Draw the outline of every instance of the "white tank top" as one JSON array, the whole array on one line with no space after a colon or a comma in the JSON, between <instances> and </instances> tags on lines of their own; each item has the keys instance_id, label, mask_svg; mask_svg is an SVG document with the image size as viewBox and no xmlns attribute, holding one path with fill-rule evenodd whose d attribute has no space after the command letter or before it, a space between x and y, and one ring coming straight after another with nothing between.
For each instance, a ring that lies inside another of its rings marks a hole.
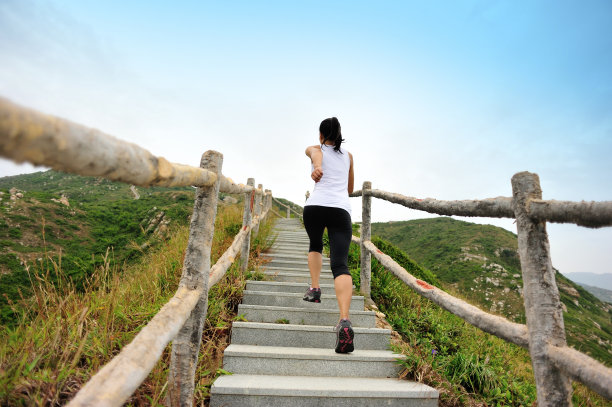
<instances>
[{"instance_id":1,"label":"white tank top","mask_svg":"<svg viewBox=\"0 0 612 407\"><path fill-rule=\"evenodd\" d=\"M350 166L350 159L348 150L340 148L341 153L334 151L334 146L322 144L321 149L323 155L322 160L322 167L323 175L320 181L316 183L312 193L306 202L305 206L318 206L335 207L344 209L351 215L351 208L348 193L348 177ZM315 167L311 165L311 173Z\"/></svg>"}]
</instances>

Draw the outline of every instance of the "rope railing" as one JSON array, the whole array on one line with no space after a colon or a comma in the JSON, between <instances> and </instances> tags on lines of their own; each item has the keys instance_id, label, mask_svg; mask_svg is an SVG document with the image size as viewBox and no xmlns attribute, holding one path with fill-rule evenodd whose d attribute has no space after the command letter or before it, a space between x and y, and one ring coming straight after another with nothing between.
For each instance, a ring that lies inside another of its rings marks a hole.
<instances>
[{"instance_id":1,"label":"rope railing","mask_svg":"<svg viewBox=\"0 0 612 407\"><path fill-rule=\"evenodd\" d=\"M195 371L206 313L209 289L221 280L230 266L239 258L244 271L248 262L251 231L257 233L259 224L272 208L272 192L254 184L254 179L250 178L247 185L237 183L222 174L223 154L213 151L204 152L199 167L170 163L162 157L155 156L143 148L81 125L19 106L0 97L0 156L19 162L28 162L79 175L94 176L141 186L197 186L181 280L176 293L124 348L87 382L70 402L69 406L121 406L146 378L161 356L166 346L172 341L172 350L168 381L166 404L170 406L193 405ZM243 224L230 246L211 268L210 261L211 249L219 192L245 194Z\"/></svg>"},{"instance_id":2,"label":"rope railing","mask_svg":"<svg viewBox=\"0 0 612 407\"><path fill-rule=\"evenodd\" d=\"M535 377L539 406L571 406L571 379L580 381L604 397L612 400L612 370L589 356L567 346L560 298L550 257L548 238L545 227L546 221L576 224L592 228L612 225L612 201L594 202L543 201L538 175L522 171L512 177L513 198L501 197L479 200L442 201L430 198L420 199L374 189L369 181L364 182L362 189L351 193L350 197L362 197L362 215L361 238L353 236L353 242L359 244L361 249L361 289L365 296L370 296L371 267L370 259L372 255L386 268L417 293L478 328L484 331L529 350ZM371 197L378 198L410 208L442 215L515 218L518 231L519 253L523 278L523 294L527 321L526 325L517 324L499 316L490 314L412 276L389 256L380 251L371 241Z\"/></svg>"}]
</instances>

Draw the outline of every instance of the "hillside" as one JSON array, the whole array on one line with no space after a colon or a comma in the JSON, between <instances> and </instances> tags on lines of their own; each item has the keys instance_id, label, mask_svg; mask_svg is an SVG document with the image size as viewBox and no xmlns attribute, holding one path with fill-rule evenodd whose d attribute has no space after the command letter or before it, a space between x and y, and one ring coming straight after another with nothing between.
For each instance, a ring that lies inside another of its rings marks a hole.
<instances>
[{"instance_id":1,"label":"hillside","mask_svg":"<svg viewBox=\"0 0 612 407\"><path fill-rule=\"evenodd\" d=\"M603 288L597 287L582 283L578 283L578 284L602 301L612 304L612 290L605 289Z\"/></svg>"},{"instance_id":2,"label":"hillside","mask_svg":"<svg viewBox=\"0 0 612 407\"><path fill-rule=\"evenodd\" d=\"M516 235L504 229L489 225L482 225L443 217L427 219L372 224L372 233L392 242L418 263L436 274L444 288L486 310L505 316L509 319L521 323L525 322L522 294L522 280L517 250L518 246ZM612 367L612 305L602 302L586 290L557 272L557 281L564 307L564 315L569 344Z\"/></svg>"},{"instance_id":3,"label":"hillside","mask_svg":"<svg viewBox=\"0 0 612 407\"><path fill-rule=\"evenodd\" d=\"M96 266L108 262L111 266L131 263L141 257L146 248L157 245L166 238L170 229L180 225L187 225L191 216L195 189L191 187L166 188L162 187L140 188L99 178L78 176L51 170L29 174L0 178L0 324L13 324L19 311L10 305L22 296L28 297L31 293L31 279L48 270L52 281L57 281L56 269L61 268L63 274L73 280L77 288L81 288ZM219 194L224 203L237 203L243 199L241 195L230 196Z\"/></svg>"}]
</instances>

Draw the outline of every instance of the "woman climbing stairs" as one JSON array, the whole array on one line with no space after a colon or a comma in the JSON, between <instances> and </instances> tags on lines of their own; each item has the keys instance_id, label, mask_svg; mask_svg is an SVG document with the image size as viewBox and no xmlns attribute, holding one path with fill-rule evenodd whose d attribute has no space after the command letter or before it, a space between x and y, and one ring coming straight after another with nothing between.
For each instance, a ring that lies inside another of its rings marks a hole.
<instances>
[{"instance_id":1,"label":"woman climbing stairs","mask_svg":"<svg viewBox=\"0 0 612 407\"><path fill-rule=\"evenodd\" d=\"M304 302L302 298L310 280L307 262L308 238L298 219L279 219L275 226L277 235L265 273L275 281L248 281L243 300L238 310L248 322L233 322L231 343L224 353L224 369L233 374L217 378L211 389L211 406L408 406L437 406L438 391L422 384L397 379L401 368L397 361L402 356L389 351L390 330L377 328L374 311L364 311L364 297L353 295L351 303L351 320L355 334L355 351L348 354L335 353L334 348L336 339L334 328L338 321L338 305L334 294L333 281L328 259L324 259L321 281L322 294L321 303Z\"/></svg>"}]
</instances>

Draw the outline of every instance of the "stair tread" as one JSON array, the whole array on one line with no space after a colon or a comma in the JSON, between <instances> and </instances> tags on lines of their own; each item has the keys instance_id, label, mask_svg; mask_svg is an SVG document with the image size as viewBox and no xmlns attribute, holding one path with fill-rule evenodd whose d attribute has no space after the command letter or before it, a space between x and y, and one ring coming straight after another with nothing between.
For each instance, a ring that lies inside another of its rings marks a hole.
<instances>
[{"instance_id":1,"label":"stair tread","mask_svg":"<svg viewBox=\"0 0 612 407\"><path fill-rule=\"evenodd\" d=\"M236 321L232 324L234 328L246 328L255 329L299 331L310 332L316 331L323 332L334 332L334 326L308 325L288 324L270 323L254 322ZM392 330L381 328L353 327L355 334L390 334Z\"/></svg>"},{"instance_id":2,"label":"stair tread","mask_svg":"<svg viewBox=\"0 0 612 407\"><path fill-rule=\"evenodd\" d=\"M298 397L328 397L379 398L384 396L402 398L438 398L438 391L424 384L405 380L384 378L337 377L332 380L328 377L304 376L247 375L243 374L224 375L217 379L211 389L213 393L260 395L288 395Z\"/></svg>"},{"instance_id":3,"label":"stair tread","mask_svg":"<svg viewBox=\"0 0 612 407\"><path fill-rule=\"evenodd\" d=\"M321 309L313 308L291 307L272 306L262 305L239 304L239 308L248 309L264 309L274 311L282 311L287 310L301 312L316 312L333 314L338 315L338 309ZM353 315L359 315L357 314L366 315L374 315L374 311L366 311L352 310L349 312Z\"/></svg>"},{"instance_id":4,"label":"stair tread","mask_svg":"<svg viewBox=\"0 0 612 407\"><path fill-rule=\"evenodd\" d=\"M245 357L285 359L303 359L314 360L337 361L386 361L393 362L404 357L403 355L394 353L388 350L371 350L357 349L350 353L344 354L336 353L334 349L326 348L313 348L253 345L239 344L230 344L225 350L225 355L236 357L240 356Z\"/></svg>"},{"instance_id":5,"label":"stair tread","mask_svg":"<svg viewBox=\"0 0 612 407\"><path fill-rule=\"evenodd\" d=\"M281 292L270 291L250 290L243 290L243 295L262 296L286 297L295 298L302 298L304 294L303 293ZM322 294L321 297L323 299L336 299L336 294ZM362 296L352 296L351 301L363 300L365 298Z\"/></svg>"}]
</instances>

